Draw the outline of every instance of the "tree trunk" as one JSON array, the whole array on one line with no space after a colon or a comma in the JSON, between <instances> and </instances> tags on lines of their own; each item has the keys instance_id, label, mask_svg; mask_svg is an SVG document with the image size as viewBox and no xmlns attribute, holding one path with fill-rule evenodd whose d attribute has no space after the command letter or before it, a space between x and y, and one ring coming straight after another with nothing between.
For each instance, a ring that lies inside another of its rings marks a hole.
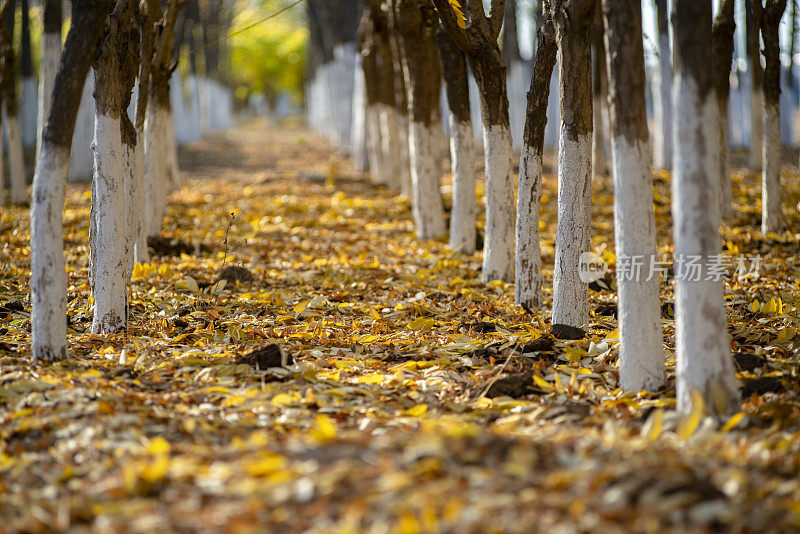
<instances>
[{"instance_id":1,"label":"tree trunk","mask_svg":"<svg viewBox=\"0 0 800 534\"><path fill-rule=\"evenodd\" d=\"M379 172L387 186L399 191L401 186L400 154L404 152L400 137L401 119L396 106L396 75L393 61L387 14L381 8L382 3L378 0L370 0L370 13L373 30L374 45L376 49L377 79L378 85L377 89L378 137L380 141L379 150L379 159L381 168ZM407 154L407 142L405 151Z\"/></svg>"},{"instance_id":2,"label":"tree trunk","mask_svg":"<svg viewBox=\"0 0 800 534\"><path fill-rule=\"evenodd\" d=\"M552 324L564 324L579 327L588 322L588 287L580 280L578 267L581 254L589 251L590 239L592 149L591 31L594 11L594 0L581 0L575 1L557 0L553 2L552 11L560 59L559 63L561 119L558 168L558 218L555 253Z\"/></svg>"},{"instance_id":3,"label":"tree trunk","mask_svg":"<svg viewBox=\"0 0 800 534\"><path fill-rule=\"evenodd\" d=\"M24 148L30 148L36 146L37 98L37 84L34 76L30 32L29 9L29 0L21 0L21 32L22 36L21 47L21 73L22 77L21 92L21 104L20 117L22 132L22 140Z\"/></svg>"},{"instance_id":4,"label":"tree trunk","mask_svg":"<svg viewBox=\"0 0 800 534\"><path fill-rule=\"evenodd\" d=\"M656 102L654 108L657 127L654 131L654 166L664 169L671 169L673 153L673 112L672 89L672 56L669 38L669 26L667 0L655 0L657 19L659 54L658 69L654 77L656 83L653 92Z\"/></svg>"},{"instance_id":5,"label":"tree trunk","mask_svg":"<svg viewBox=\"0 0 800 534\"><path fill-rule=\"evenodd\" d=\"M620 329L620 385L624 391L656 390L665 383L665 373L661 321L659 277L637 273L633 266L644 259L644 269L657 260L656 232L645 98L646 81L644 67L641 6L639 0L603 0L603 13L605 18L607 50L606 54L609 77L615 202L614 211L617 266L618 314Z\"/></svg>"},{"instance_id":6,"label":"tree trunk","mask_svg":"<svg viewBox=\"0 0 800 534\"><path fill-rule=\"evenodd\" d=\"M539 232L539 210L542 191L542 174L545 127L547 122L547 109L550 91L550 82L555 64L557 52L554 29L550 12L549 0L544 0L543 5L543 14L542 21L537 30L536 51L527 102L526 118L520 162L517 202L516 243L515 304L531 310L541 305L542 265Z\"/></svg>"},{"instance_id":7,"label":"tree trunk","mask_svg":"<svg viewBox=\"0 0 800 534\"><path fill-rule=\"evenodd\" d=\"M128 245L126 191L128 187L129 161L136 141L127 114L127 106L133 84L130 49L130 23L134 0L117 0L105 36L100 45L94 66L95 72L94 89L96 112L93 148L94 162L90 231L90 279L94 301L93 334L105 334L126 329L127 324L127 282L131 269Z\"/></svg>"},{"instance_id":8,"label":"tree trunk","mask_svg":"<svg viewBox=\"0 0 800 534\"><path fill-rule=\"evenodd\" d=\"M760 24L764 47L763 52L766 65L763 78L764 118L763 128L764 134L762 192L762 231L765 235L770 232L781 233L786 227L781 208L781 185L780 180L781 162L780 89L781 64L780 57L779 28L780 21L786 6L787 0L766 0Z\"/></svg>"},{"instance_id":9,"label":"tree trunk","mask_svg":"<svg viewBox=\"0 0 800 534\"><path fill-rule=\"evenodd\" d=\"M453 190L449 242L450 248L468 254L474 253L476 243L476 221L475 174L475 152L469 94L466 57L449 36L444 28L440 27L437 33L437 41L448 103L449 113L451 165Z\"/></svg>"},{"instance_id":10,"label":"tree trunk","mask_svg":"<svg viewBox=\"0 0 800 534\"><path fill-rule=\"evenodd\" d=\"M750 113L751 125L749 165L751 169L760 170L762 163L763 134L762 109L762 98L763 72L760 57L760 41L759 36L761 12L761 0L746 0L745 4L750 9L746 8L747 44L748 59L752 82L752 89L750 105Z\"/></svg>"},{"instance_id":11,"label":"tree trunk","mask_svg":"<svg viewBox=\"0 0 800 534\"><path fill-rule=\"evenodd\" d=\"M49 115L55 79L61 54L62 43L61 38L62 16L62 9L61 0L44 0L43 29L39 75L38 102L39 102L37 123L36 142L37 162L41 146L41 138L46 119Z\"/></svg>"},{"instance_id":12,"label":"tree trunk","mask_svg":"<svg viewBox=\"0 0 800 534\"><path fill-rule=\"evenodd\" d=\"M411 168L409 138L410 125L407 86L409 82L403 65L399 32L394 15L390 9L389 26L389 41L391 50L395 84L395 104L397 112L396 122L398 135L397 139L396 166L395 166L397 174L400 178L400 189L403 194L410 198L414 195L411 174Z\"/></svg>"},{"instance_id":13,"label":"tree trunk","mask_svg":"<svg viewBox=\"0 0 800 534\"><path fill-rule=\"evenodd\" d=\"M734 215L733 211L732 184L729 165L729 118L730 73L734 46L733 38L735 29L734 6L734 0L722 0L719 10L712 27L713 47L714 94L717 105L717 131L718 169L720 185L720 213L723 220L730 220Z\"/></svg>"},{"instance_id":14,"label":"tree trunk","mask_svg":"<svg viewBox=\"0 0 800 534\"><path fill-rule=\"evenodd\" d=\"M377 38L371 8L365 8L359 30L359 46L361 59L360 63L364 84L364 108L366 127L366 154L371 178L374 183L381 184L387 184L386 169L382 161L380 115L380 86L381 82L378 64L378 53Z\"/></svg>"},{"instance_id":15,"label":"tree trunk","mask_svg":"<svg viewBox=\"0 0 800 534\"><path fill-rule=\"evenodd\" d=\"M21 132L18 114L18 104L16 92L15 73L16 56L13 49L14 19L15 14L13 8L8 13L3 22L4 26L1 43L2 47L3 83L3 109L5 113L5 127L7 144L9 155L9 167L10 199L13 204L27 204L29 199L24 162Z\"/></svg>"},{"instance_id":16,"label":"tree trunk","mask_svg":"<svg viewBox=\"0 0 800 534\"><path fill-rule=\"evenodd\" d=\"M517 0L505 0L503 27L502 50L503 60L507 68L507 82L509 105L509 123L514 147L520 147L522 141L521 137L524 129L525 105L525 90L529 68L523 60L519 48L519 39L517 27Z\"/></svg>"},{"instance_id":17,"label":"tree trunk","mask_svg":"<svg viewBox=\"0 0 800 534\"><path fill-rule=\"evenodd\" d=\"M424 0L398 0L393 4L401 47L401 60L408 79L407 90L410 118L409 140L412 186L412 207L417 236L421 239L432 239L442 236L447 230L439 185L440 177L436 144L437 112L439 100L439 84L440 68L436 50L435 33L438 23L435 9Z\"/></svg>"},{"instance_id":18,"label":"tree trunk","mask_svg":"<svg viewBox=\"0 0 800 534\"><path fill-rule=\"evenodd\" d=\"M592 93L593 131L592 150L593 176L604 176L609 172L606 154L606 142L604 135L603 112L608 102L607 86L608 84L605 60L604 26L600 9L600 1L597 5L597 15L592 28Z\"/></svg>"},{"instance_id":19,"label":"tree trunk","mask_svg":"<svg viewBox=\"0 0 800 534\"><path fill-rule=\"evenodd\" d=\"M138 74L136 101L134 117L134 131L137 142L134 149L132 170L128 193L129 206L135 209L128 211L128 230L129 242L133 247L132 251L135 262L149 263L149 252L147 244L147 227L146 210L142 210L141 206L147 206L146 175L145 126L150 90L154 35L153 21L146 11L139 13L137 20L140 38L140 58Z\"/></svg>"},{"instance_id":20,"label":"tree trunk","mask_svg":"<svg viewBox=\"0 0 800 534\"><path fill-rule=\"evenodd\" d=\"M63 209L72 135L84 81L94 57L94 52L104 30L104 23L113 6L112 0L73 0L72 22L54 85L53 100L60 104L51 108L43 133L41 151L34 178L31 212L31 250L32 352L35 361L51 361L65 358L67 354L66 323L66 299L67 281L63 248Z\"/></svg>"},{"instance_id":21,"label":"tree trunk","mask_svg":"<svg viewBox=\"0 0 800 534\"><path fill-rule=\"evenodd\" d=\"M723 294L723 281L712 276L709 266L721 249L719 232L720 216L718 209L719 188L714 147L717 142L715 127L716 104L713 97L711 1L674 0L672 17L675 48L675 94L681 95L680 104L676 109L675 156L672 201L676 271L676 348L677 408L684 413L693 410L693 392L699 393L712 413L721 415L732 412L738 406L738 394L733 371ZM688 266L698 264L702 267L698 272Z\"/></svg>"}]
</instances>

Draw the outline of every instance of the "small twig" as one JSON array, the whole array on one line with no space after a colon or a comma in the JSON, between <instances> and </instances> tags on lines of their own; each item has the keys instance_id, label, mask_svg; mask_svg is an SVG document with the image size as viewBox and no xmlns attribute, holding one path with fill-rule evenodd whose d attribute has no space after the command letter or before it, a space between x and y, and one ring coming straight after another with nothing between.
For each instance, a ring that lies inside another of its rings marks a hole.
<instances>
[{"instance_id":1,"label":"small twig","mask_svg":"<svg viewBox=\"0 0 800 534\"><path fill-rule=\"evenodd\" d=\"M500 377L511 358L521 346L521 343L518 342L514 347L512 351L508 355L504 363L497 372L496 377L492 378L484 390L476 399L480 399L485 397L489 390Z\"/></svg>"},{"instance_id":2,"label":"small twig","mask_svg":"<svg viewBox=\"0 0 800 534\"><path fill-rule=\"evenodd\" d=\"M225 232L224 245L224 256L222 265L220 271L224 268L227 260L228 250L228 240L229 230L231 229L232 225L235 220L235 216L234 212L231 212L229 221Z\"/></svg>"}]
</instances>

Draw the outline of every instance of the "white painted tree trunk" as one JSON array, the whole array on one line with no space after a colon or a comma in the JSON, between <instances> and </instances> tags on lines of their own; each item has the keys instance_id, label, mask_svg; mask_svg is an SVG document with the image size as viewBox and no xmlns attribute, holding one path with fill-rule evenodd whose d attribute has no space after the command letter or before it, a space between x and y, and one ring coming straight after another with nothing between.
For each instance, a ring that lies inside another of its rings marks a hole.
<instances>
[{"instance_id":1,"label":"white painted tree trunk","mask_svg":"<svg viewBox=\"0 0 800 534\"><path fill-rule=\"evenodd\" d=\"M781 184L780 180L781 164L780 110L779 105L773 104L764 106L764 120L763 129L765 137L763 148L762 203L762 232L765 234L769 232L781 233L786 228L781 207Z\"/></svg>"},{"instance_id":2,"label":"white painted tree trunk","mask_svg":"<svg viewBox=\"0 0 800 534\"><path fill-rule=\"evenodd\" d=\"M593 130L592 151L593 177L602 176L608 173L608 166L605 149L603 113L603 99L598 95L593 95Z\"/></svg>"},{"instance_id":3,"label":"white painted tree trunk","mask_svg":"<svg viewBox=\"0 0 800 534\"><path fill-rule=\"evenodd\" d=\"M718 255L721 248L719 233L720 216L718 203L719 193L716 153L706 151L701 147L713 147L716 142L715 124L716 106L711 95L700 96L697 84L694 80L678 71L675 77L675 95L681 95L681 106L676 106L674 139L675 155L675 167L672 185L672 206L674 231L676 271L676 353L677 403L679 412L689 412L692 408L692 391L696 390L703 396L711 412L720 414L732 411L738 393L733 371L723 294L723 281L705 280L708 269L704 269L698 281L687 273L681 277L680 265L699 257L699 261L707 265L711 256Z\"/></svg>"},{"instance_id":4,"label":"white painted tree trunk","mask_svg":"<svg viewBox=\"0 0 800 534\"><path fill-rule=\"evenodd\" d=\"M512 137L513 147L517 148L521 146L525 120L526 106L527 102L526 97L527 86L530 78L530 69L525 62L513 60L509 67L507 79L507 85L509 105L509 112L510 126Z\"/></svg>"},{"instance_id":5,"label":"white painted tree trunk","mask_svg":"<svg viewBox=\"0 0 800 534\"><path fill-rule=\"evenodd\" d=\"M413 193L412 200L412 210L416 228L416 234L419 239L433 239L444 235L447 230L439 185L440 178L437 166L434 125L426 125L420 122L410 121L409 144Z\"/></svg>"},{"instance_id":6,"label":"white painted tree trunk","mask_svg":"<svg viewBox=\"0 0 800 534\"><path fill-rule=\"evenodd\" d=\"M476 244L476 215L477 211L475 193L475 161L474 136L471 122L458 122L451 113L449 117L451 136L450 144L452 179L452 186L453 190L449 242L450 248L467 254L474 253Z\"/></svg>"},{"instance_id":7,"label":"white painted tree trunk","mask_svg":"<svg viewBox=\"0 0 800 534\"><path fill-rule=\"evenodd\" d=\"M171 192L180 186L180 176L178 170L178 162L177 145L175 135L174 119L170 109L165 109L163 115L164 129L163 133L165 142L166 152L166 161L167 193ZM164 206L166 206L166 199L164 199Z\"/></svg>"},{"instance_id":8,"label":"white painted tree trunk","mask_svg":"<svg viewBox=\"0 0 800 534\"><path fill-rule=\"evenodd\" d=\"M38 92L36 80L33 76L29 76L22 79L20 101L20 118L23 147L27 148L36 147L37 119L37 92Z\"/></svg>"},{"instance_id":9,"label":"white painted tree trunk","mask_svg":"<svg viewBox=\"0 0 800 534\"><path fill-rule=\"evenodd\" d=\"M520 162L517 204L516 239L515 300L516 305L534 309L541 304L542 268L539 227L540 213L540 199L542 195L542 155L528 146L523 146Z\"/></svg>"},{"instance_id":10,"label":"white painted tree trunk","mask_svg":"<svg viewBox=\"0 0 800 534\"><path fill-rule=\"evenodd\" d=\"M763 132L762 128L763 122L763 115L762 111L763 99L762 90L760 85L756 85L753 89L751 96L750 110L751 116L750 156L749 161L749 166L755 170L761 169L762 162L763 138Z\"/></svg>"},{"instance_id":11,"label":"white painted tree trunk","mask_svg":"<svg viewBox=\"0 0 800 534\"><path fill-rule=\"evenodd\" d=\"M199 78L195 75L189 75L187 82L188 87L187 120L187 132L191 135L187 138L187 142L199 140L201 135L200 122L200 107L199 84Z\"/></svg>"},{"instance_id":12,"label":"white painted tree trunk","mask_svg":"<svg viewBox=\"0 0 800 534\"><path fill-rule=\"evenodd\" d=\"M126 224L125 185L120 123L120 118L99 114L95 120L95 138L92 146L94 154L94 173L92 207L94 215L93 226L94 232L90 244L92 269L91 274L94 308L92 334L103 334L125 329L127 315L126 282L129 261L126 256Z\"/></svg>"},{"instance_id":13,"label":"white painted tree trunk","mask_svg":"<svg viewBox=\"0 0 800 534\"><path fill-rule=\"evenodd\" d=\"M366 152L370 177L373 183L386 185L388 182L386 175L386 168L382 161L381 118L381 112L380 105L373 104L367 107L365 111L366 123Z\"/></svg>"},{"instance_id":14,"label":"white painted tree trunk","mask_svg":"<svg viewBox=\"0 0 800 534\"><path fill-rule=\"evenodd\" d=\"M42 53L40 62L39 79L39 102L36 134L37 162L39 154L43 128L49 114L56 74L58 69L58 65L60 60L62 43L60 34L46 33L42 35Z\"/></svg>"},{"instance_id":15,"label":"white painted tree trunk","mask_svg":"<svg viewBox=\"0 0 800 534\"><path fill-rule=\"evenodd\" d=\"M87 76L84 84L82 97L77 116L72 141L69 175L69 182L86 182L91 181L93 172L93 159L91 147L94 134L95 103L93 95L94 81L94 72L92 68Z\"/></svg>"},{"instance_id":16,"label":"white painted tree trunk","mask_svg":"<svg viewBox=\"0 0 800 534\"><path fill-rule=\"evenodd\" d=\"M125 227L125 274L124 278L126 282L130 280L135 262L135 248L139 225L141 204L136 204L135 199L137 184L138 172L136 167L137 163L136 145L122 144L122 162L124 186Z\"/></svg>"},{"instance_id":17,"label":"white painted tree trunk","mask_svg":"<svg viewBox=\"0 0 800 534\"><path fill-rule=\"evenodd\" d=\"M409 137L411 122L408 115L398 113L398 122L400 126L398 130L398 142L399 151L397 155L398 161L398 167L401 193L409 198L413 198L413 184L411 172L410 141Z\"/></svg>"},{"instance_id":18,"label":"white painted tree trunk","mask_svg":"<svg viewBox=\"0 0 800 534\"><path fill-rule=\"evenodd\" d=\"M19 119L17 115L9 113L5 103L4 104L6 115L5 126L7 143L9 155L10 201L15 204L26 204L29 200L20 128Z\"/></svg>"},{"instance_id":19,"label":"white painted tree trunk","mask_svg":"<svg viewBox=\"0 0 800 534\"><path fill-rule=\"evenodd\" d=\"M655 166L664 169L672 169L673 133L672 64L670 50L670 46L668 33L659 34L659 67L654 76L654 89L653 94L656 101L654 106L655 116L657 126L652 133L654 144L653 153Z\"/></svg>"},{"instance_id":20,"label":"white painted tree trunk","mask_svg":"<svg viewBox=\"0 0 800 534\"><path fill-rule=\"evenodd\" d=\"M68 150L47 144L42 146L34 177L31 212L31 279L30 283L32 308L32 351L35 361L49 361L67 358L66 317L67 279L64 256L62 216L70 157Z\"/></svg>"},{"instance_id":21,"label":"white painted tree trunk","mask_svg":"<svg viewBox=\"0 0 800 534\"><path fill-rule=\"evenodd\" d=\"M402 161L401 154L403 151L403 146L401 137L402 127L400 115L394 107L384 104L379 104L380 122L380 142L381 158L384 169L381 171L385 178L387 187L400 191L401 189Z\"/></svg>"},{"instance_id":22,"label":"white painted tree trunk","mask_svg":"<svg viewBox=\"0 0 800 534\"><path fill-rule=\"evenodd\" d=\"M587 284L581 281L579 275L579 256L590 249L590 234L592 151L592 133L579 136L574 140L565 132L565 127L562 122L560 137L558 165L558 216L554 270L552 324L564 324L577 327L585 325L589 319Z\"/></svg>"},{"instance_id":23,"label":"white painted tree trunk","mask_svg":"<svg viewBox=\"0 0 800 534\"><path fill-rule=\"evenodd\" d=\"M723 220L730 220L734 217L733 206L732 180L730 174L729 153L730 155L729 128L729 109L728 102L718 98L717 101L717 123L716 130L718 135L717 144L718 166L720 185L720 212Z\"/></svg>"},{"instance_id":24,"label":"white painted tree trunk","mask_svg":"<svg viewBox=\"0 0 800 534\"><path fill-rule=\"evenodd\" d=\"M130 229L133 235L133 251L135 262L146 263L150 261L147 243L147 220L148 210L141 208L147 206L146 170L145 143L145 136L141 132L137 132L138 140L134 155L134 168L133 181L130 190L131 206L136 208L135 212L134 227Z\"/></svg>"},{"instance_id":25,"label":"white painted tree trunk","mask_svg":"<svg viewBox=\"0 0 800 534\"><path fill-rule=\"evenodd\" d=\"M623 136L612 139L614 169L616 254L618 261L629 261L631 267L636 258L644 258L642 272L638 276L633 269L617 278L618 296L618 313L620 329L620 386L626 391L655 390L664 384L665 373L662 337L659 283L658 273L647 281L650 261L657 261L657 252L655 218L653 206L653 192L650 173L650 155L648 143L641 141L629 141Z\"/></svg>"},{"instance_id":26,"label":"white painted tree trunk","mask_svg":"<svg viewBox=\"0 0 800 534\"><path fill-rule=\"evenodd\" d=\"M172 179L168 175L170 171L169 158L169 149L166 130L171 127L167 117L168 111L165 107L157 105L152 99L146 110L145 129L145 186L147 202L146 229L147 236L156 236L160 234L166 207L166 199Z\"/></svg>"},{"instance_id":27,"label":"white painted tree trunk","mask_svg":"<svg viewBox=\"0 0 800 534\"><path fill-rule=\"evenodd\" d=\"M352 122L350 145L351 147L351 153L353 157L355 170L359 172L366 172L369 168L368 123L369 117L366 102L366 83L363 70L361 66L361 55L356 53L356 65L354 73L354 88L351 123Z\"/></svg>"},{"instance_id":28,"label":"white painted tree trunk","mask_svg":"<svg viewBox=\"0 0 800 534\"><path fill-rule=\"evenodd\" d=\"M516 215L515 211L512 154L512 141L510 132L506 126L494 125L488 129L484 127L485 162L486 174L486 217L482 272L482 282L487 283L494 280L514 282L515 248L514 240Z\"/></svg>"}]
</instances>

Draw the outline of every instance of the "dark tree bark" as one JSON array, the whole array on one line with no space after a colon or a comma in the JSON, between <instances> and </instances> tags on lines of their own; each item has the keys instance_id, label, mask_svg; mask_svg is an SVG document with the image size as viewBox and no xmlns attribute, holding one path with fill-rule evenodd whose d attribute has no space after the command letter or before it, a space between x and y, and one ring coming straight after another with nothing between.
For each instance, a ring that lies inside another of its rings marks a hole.
<instances>
[{"instance_id":1,"label":"dark tree bark","mask_svg":"<svg viewBox=\"0 0 800 534\"><path fill-rule=\"evenodd\" d=\"M716 166L714 146L717 140L713 118L716 114L713 90L711 0L674 0L672 18L675 51L676 93L680 99L675 111L676 138L672 203L676 273L676 349L677 407L680 412L690 412L694 406L693 398L699 393L711 414L723 415L738 409L738 392L732 367L722 281L709 277L707 268L711 257L719 254L720 247L719 180L714 170ZM685 264L698 258L703 268L698 278L686 274Z\"/></svg>"},{"instance_id":2,"label":"dark tree bark","mask_svg":"<svg viewBox=\"0 0 800 534\"><path fill-rule=\"evenodd\" d=\"M606 140L604 135L603 120L604 113L608 100L608 85L607 72L605 60L604 25L599 1L597 7L597 14L592 29L592 81L593 103L593 176L607 175L609 169L606 154Z\"/></svg>"},{"instance_id":3,"label":"dark tree bark","mask_svg":"<svg viewBox=\"0 0 800 534\"><path fill-rule=\"evenodd\" d=\"M512 62L522 60L519 47L519 43L517 27L517 4L516 0L505 0L502 45L502 54L504 62L507 67L511 66Z\"/></svg>"},{"instance_id":4,"label":"dark tree bark","mask_svg":"<svg viewBox=\"0 0 800 534\"><path fill-rule=\"evenodd\" d=\"M94 58L96 48L104 31L106 20L115 3L111 0L73 0L72 23L67 37L55 82L53 101L60 104L51 107L42 138L42 146L34 179L31 213L31 251L32 351L34 361L51 361L67 358L66 324L66 298L67 280L63 250L63 209L71 143L84 82Z\"/></svg>"},{"instance_id":5,"label":"dark tree bark","mask_svg":"<svg viewBox=\"0 0 800 534\"><path fill-rule=\"evenodd\" d=\"M484 133L485 157L487 185L486 218L486 237L484 246L482 280L488 282L495 280L512 281L514 277L514 226L515 216L512 171L512 142L509 124L509 109L506 84L506 69L497 40L502 27L505 4L504 0L492 0L490 13L487 17L481 0L469 0L464 2L470 22L465 28L461 28L448 0L431 0L436 6L444 27L457 46L467 55L470 67L480 91L481 105L481 116Z\"/></svg>"},{"instance_id":6,"label":"dark tree bark","mask_svg":"<svg viewBox=\"0 0 800 534\"><path fill-rule=\"evenodd\" d=\"M40 151L42 134L45 122L49 114L52 93L61 50L62 7L61 0L44 0L43 26L39 78L38 106L36 140L36 147L37 159Z\"/></svg>"},{"instance_id":7,"label":"dark tree bark","mask_svg":"<svg viewBox=\"0 0 800 534\"><path fill-rule=\"evenodd\" d=\"M364 108L366 132L366 154L370 176L374 183L389 185L386 175L386 165L382 158L381 143L380 112L382 82L380 78L379 55L380 48L372 6L366 6L363 12L358 34L358 45L361 58L361 67L364 80Z\"/></svg>"},{"instance_id":8,"label":"dark tree bark","mask_svg":"<svg viewBox=\"0 0 800 534\"><path fill-rule=\"evenodd\" d=\"M729 168L729 110L730 76L734 47L733 39L735 30L734 7L734 0L722 0L718 13L714 20L712 28L713 42L713 88L718 110L717 123L718 140L717 144L718 154L718 169L720 185L720 212L724 221L733 218L732 193L732 186Z\"/></svg>"},{"instance_id":9,"label":"dark tree bark","mask_svg":"<svg viewBox=\"0 0 800 534\"><path fill-rule=\"evenodd\" d=\"M764 133L762 196L762 230L765 234L769 232L781 233L786 226L781 207L781 194L780 173L781 169L780 96L781 89L780 84L781 67L780 54L779 29L780 20L786 8L787 0L766 0L760 22L765 62L763 81ZM754 0L757 4L762 0Z\"/></svg>"},{"instance_id":10,"label":"dark tree bark","mask_svg":"<svg viewBox=\"0 0 800 534\"><path fill-rule=\"evenodd\" d=\"M593 127L591 73L591 30L595 12L595 0L554 0L551 10L556 32L556 40L559 52L560 102L561 129L559 151L558 224L556 238L556 256L554 270L554 283L552 323L579 327L588 322L588 285L580 280L578 268L580 255L588 251L590 238L592 135Z\"/></svg>"},{"instance_id":11,"label":"dark tree bark","mask_svg":"<svg viewBox=\"0 0 800 534\"><path fill-rule=\"evenodd\" d=\"M19 116L19 103L17 94L15 77L17 64L17 58L13 49L15 20L14 1L4 19L5 30L1 41L3 58L2 63L3 68L8 70L3 72L2 76L7 78L8 82L3 84L3 107L6 123L5 128L8 149L11 193L11 201L15 204L27 204L28 200L27 183L23 152L23 147Z\"/></svg>"},{"instance_id":12,"label":"dark tree bark","mask_svg":"<svg viewBox=\"0 0 800 534\"><path fill-rule=\"evenodd\" d=\"M656 232L645 99L646 83L643 52L641 4L639 0L603 0L607 71L609 75L609 101L614 171L616 256L618 260L630 262L632 257L641 256L654 260L657 254ZM620 386L627 391L656 390L664 384L665 374L658 276L651 279L618 276L618 313L620 324Z\"/></svg>"},{"instance_id":13,"label":"dark tree bark","mask_svg":"<svg viewBox=\"0 0 800 534\"><path fill-rule=\"evenodd\" d=\"M517 205L516 237L517 247L516 260L515 303L529 311L541 305L541 286L542 282L540 241L539 236L539 205L542 192L542 174L545 130L547 122L547 111L552 74L556 60L557 50L549 0L542 0L543 13L537 31L534 63L527 99L527 106L520 163Z\"/></svg>"}]
</instances>

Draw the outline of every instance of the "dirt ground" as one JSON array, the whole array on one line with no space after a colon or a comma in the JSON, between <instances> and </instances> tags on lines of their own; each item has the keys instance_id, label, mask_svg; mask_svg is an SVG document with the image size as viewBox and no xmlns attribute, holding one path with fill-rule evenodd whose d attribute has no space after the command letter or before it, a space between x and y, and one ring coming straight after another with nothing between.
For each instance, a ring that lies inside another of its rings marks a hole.
<instances>
[{"instance_id":1,"label":"dirt ground","mask_svg":"<svg viewBox=\"0 0 800 534\"><path fill-rule=\"evenodd\" d=\"M759 277L729 277L726 284L729 325L742 394L741 412L723 421L675 413L672 282L662 283L664 343L669 382L659 393L623 394L617 386L618 335L613 281L589 291L594 316L584 340L560 341L548 336L556 189L555 176L546 176L542 215L545 307L530 314L514 306L512 284L480 284L480 254L454 254L443 242L415 240L408 200L354 172L352 162L299 124L268 125L258 120L181 149L182 185L171 196L164 232L149 265L137 265L132 283L129 332L106 336L90 335L91 303L87 278L89 186L70 184L65 215L65 244L69 275L70 360L52 365L32 365L30 355L28 212L22 208L3 208L0 225L0 532L372 532L376 533L597 532L782 532L800 529L800 442L798 281L800 246L800 186L796 167L784 168L786 234L762 236L760 232L760 178L744 169L734 169L736 221L723 229L723 252L732 258L761 256ZM595 180L592 249L613 265L613 197L608 177ZM669 174L654 172L660 253L670 255ZM448 177L442 189L449 204Z\"/></svg>"}]
</instances>

